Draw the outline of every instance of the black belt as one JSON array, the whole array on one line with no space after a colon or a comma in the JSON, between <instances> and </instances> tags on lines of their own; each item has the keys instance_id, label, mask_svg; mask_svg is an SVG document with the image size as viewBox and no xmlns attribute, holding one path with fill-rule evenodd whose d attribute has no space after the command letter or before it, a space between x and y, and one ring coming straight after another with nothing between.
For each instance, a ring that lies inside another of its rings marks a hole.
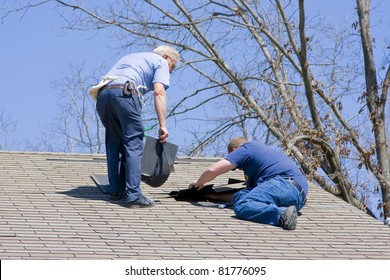
<instances>
[{"instance_id":1,"label":"black belt","mask_svg":"<svg viewBox=\"0 0 390 280\"><path fill-rule=\"evenodd\" d=\"M305 192L301 186L292 178L285 178L285 179L293 184L300 192L302 196L303 200L303 204L307 203L306 202L306 196Z\"/></svg>"}]
</instances>

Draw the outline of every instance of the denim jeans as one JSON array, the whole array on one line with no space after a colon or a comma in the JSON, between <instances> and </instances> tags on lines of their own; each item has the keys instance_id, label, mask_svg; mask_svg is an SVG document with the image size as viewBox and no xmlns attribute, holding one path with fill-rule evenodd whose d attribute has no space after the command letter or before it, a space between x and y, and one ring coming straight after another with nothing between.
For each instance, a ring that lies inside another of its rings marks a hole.
<instances>
[{"instance_id":1,"label":"denim jeans","mask_svg":"<svg viewBox=\"0 0 390 280\"><path fill-rule=\"evenodd\" d=\"M237 217L243 219L260 223L274 225L278 225L281 214L287 207L295 205L298 211L303 207L304 203L302 195L296 186L281 177L275 177L266 181L262 182L253 188L247 188L240 191L234 195L233 204L234 211Z\"/></svg>"},{"instance_id":2,"label":"denim jeans","mask_svg":"<svg viewBox=\"0 0 390 280\"><path fill-rule=\"evenodd\" d=\"M138 199L141 194L140 181L141 183L141 160L143 149L143 144L144 128L141 114L142 110L142 106L137 95L134 94L127 96L122 93L122 89L109 89L99 92L96 105L97 111L102 122L106 129L105 144L106 148L107 160L108 177L111 188L110 192L113 195L126 192L128 201L133 201Z\"/></svg>"}]
</instances>

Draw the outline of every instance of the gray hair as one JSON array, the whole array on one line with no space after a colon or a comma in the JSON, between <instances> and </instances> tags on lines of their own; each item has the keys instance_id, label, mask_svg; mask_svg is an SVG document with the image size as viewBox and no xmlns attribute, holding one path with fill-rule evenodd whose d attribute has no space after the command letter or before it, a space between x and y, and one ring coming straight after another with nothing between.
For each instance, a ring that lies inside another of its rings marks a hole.
<instances>
[{"instance_id":1,"label":"gray hair","mask_svg":"<svg viewBox=\"0 0 390 280\"><path fill-rule=\"evenodd\" d=\"M158 54L162 56L165 55L169 56L172 59L176 62L178 62L180 58L180 56L178 52L173 48L169 46L165 45L161 45L154 49L153 52Z\"/></svg>"}]
</instances>

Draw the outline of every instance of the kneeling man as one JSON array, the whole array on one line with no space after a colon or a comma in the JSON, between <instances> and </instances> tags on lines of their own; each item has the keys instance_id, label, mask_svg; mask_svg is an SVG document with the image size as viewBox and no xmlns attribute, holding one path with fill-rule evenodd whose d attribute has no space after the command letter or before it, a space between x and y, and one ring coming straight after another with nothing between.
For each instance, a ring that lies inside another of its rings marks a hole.
<instances>
[{"instance_id":1,"label":"kneeling man","mask_svg":"<svg viewBox=\"0 0 390 280\"><path fill-rule=\"evenodd\" d=\"M285 154L257 141L249 142L244 138L233 138L228 145L228 155L223 159L213 164L201 175L197 181L190 184L188 188L196 188L199 190L203 188L204 184L212 180L216 177L229 171L237 168L244 171L246 182L246 188L232 194L228 194L224 197L211 197L222 199L232 203L234 211L237 217L243 219L261 223L279 226L287 230L294 230L296 227L298 212L305 204L308 191L308 184L305 177L295 163Z\"/></svg>"}]
</instances>

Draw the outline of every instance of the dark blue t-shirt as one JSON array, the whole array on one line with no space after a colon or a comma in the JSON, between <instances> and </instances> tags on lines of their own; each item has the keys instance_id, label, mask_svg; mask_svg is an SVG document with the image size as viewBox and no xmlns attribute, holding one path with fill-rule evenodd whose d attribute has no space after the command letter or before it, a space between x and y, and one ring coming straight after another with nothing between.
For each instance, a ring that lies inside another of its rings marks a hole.
<instances>
[{"instance_id":1,"label":"dark blue t-shirt","mask_svg":"<svg viewBox=\"0 0 390 280\"><path fill-rule=\"evenodd\" d=\"M293 178L304 190L307 195L308 191L308 185L306 179L296 164L287 156L283 152L279 151L259 142L247 142L226 156L225 158L232 163L238 168L244 171L246 182L247 180L247 186L252 188L257 186L257 184L274 177L279 176L287 178Z\"/></svg>"}]
</instances>

